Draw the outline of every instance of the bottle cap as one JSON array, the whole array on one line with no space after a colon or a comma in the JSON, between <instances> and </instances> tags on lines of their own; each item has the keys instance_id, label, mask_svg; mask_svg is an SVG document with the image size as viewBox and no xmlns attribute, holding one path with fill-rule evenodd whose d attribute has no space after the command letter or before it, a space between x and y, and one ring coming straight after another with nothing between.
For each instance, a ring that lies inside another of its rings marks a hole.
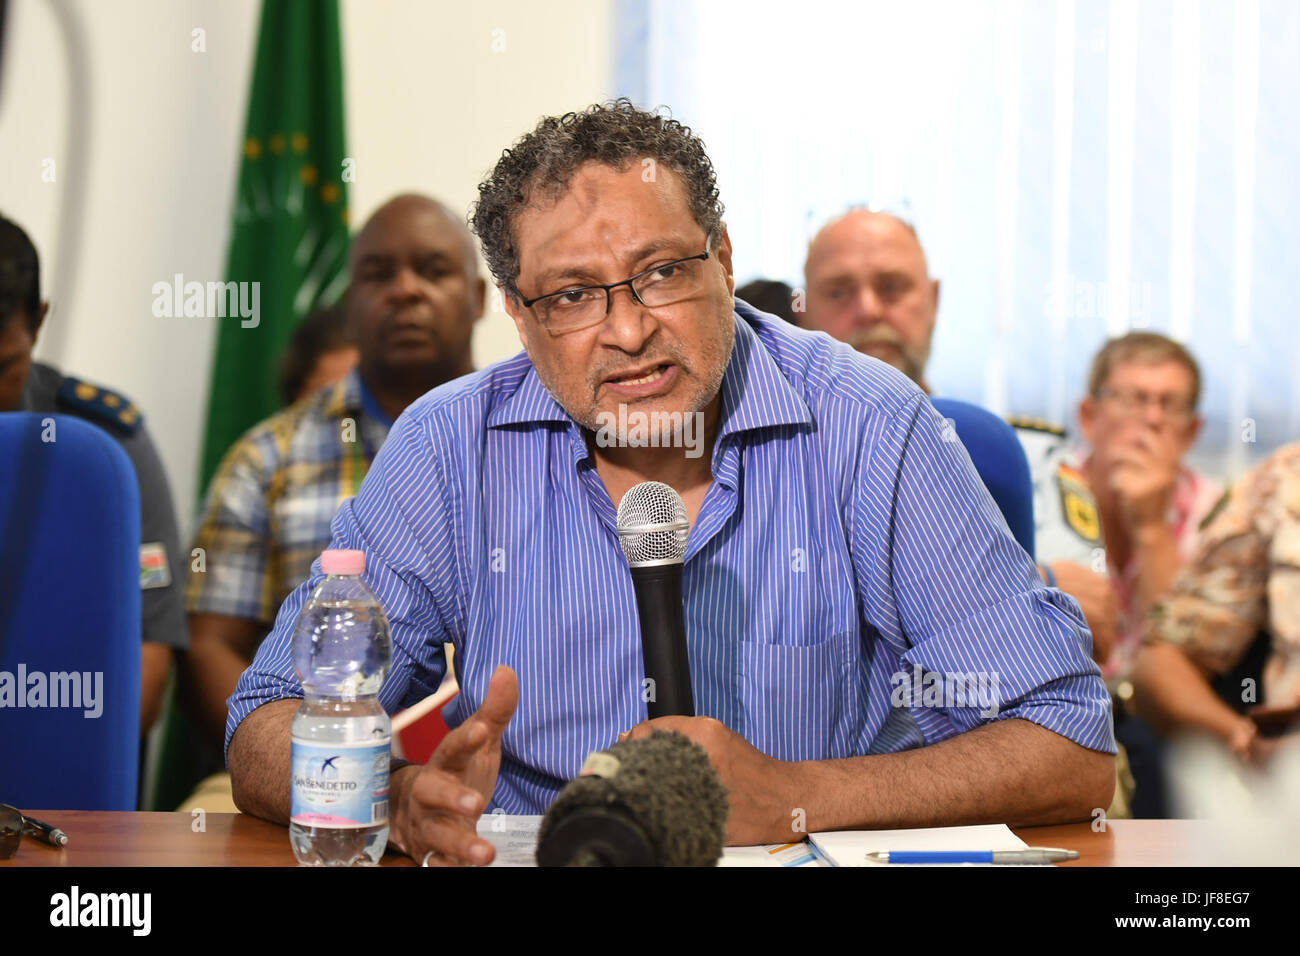
<instances>
[{"instance_id":1,"label":"bottle cap","mask_svg":"<svg viewBox=\"0 0 1300 956\"><path fill-rule=\"evenodd\" d=\"M365 567L364 551L354 550L330 549L321 553L321 570L327 575L342 575L357 576L363 574Z\"/></svg>"}]
</instances>

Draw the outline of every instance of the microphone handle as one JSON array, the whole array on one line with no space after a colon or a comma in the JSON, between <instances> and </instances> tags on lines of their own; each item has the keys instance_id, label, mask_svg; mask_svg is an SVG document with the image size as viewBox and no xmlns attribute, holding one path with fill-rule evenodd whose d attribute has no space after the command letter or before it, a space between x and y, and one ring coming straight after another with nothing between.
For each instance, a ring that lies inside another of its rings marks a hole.
<instances>
[{"instance_id":1,"label":"microphone handle","mask_svg":"<svg viewBox=\"0 0 1300 956\"><path fill-rule=\"evenodd\" d=\"M682 595L682 563L631 568L640 625L645 676L651 679L654 699L647 701L648 718L652 719L668 715L696 716L687 654Z\"/></svg>"}]
</instances>

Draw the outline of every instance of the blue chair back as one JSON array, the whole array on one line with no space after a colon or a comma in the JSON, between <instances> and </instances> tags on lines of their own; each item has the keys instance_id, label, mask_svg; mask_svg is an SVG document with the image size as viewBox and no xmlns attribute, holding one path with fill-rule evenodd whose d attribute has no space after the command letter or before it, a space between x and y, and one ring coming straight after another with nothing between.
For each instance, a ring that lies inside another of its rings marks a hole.
<instances>
[{"instance_id":1,"label":"blue chair back","mask_svg":"<svg viewBox=\"0 0 1300 956\"><path fill-rule=\"evenodd\" d=\"M932 400L933 407L945 418L951 420L957 436L967 450L977 471L1005 519L1015 539L1033 559L1035 552L1033 502L1033 487L1027 457L1013 428L1000 417L976 405L952 399L941 398Z\"/></svg>"},{"instance_id":2,"label":"blue chair back","mask_svg":"<svg viewBox=\"0 0 1300 956\"><path fill-rule=\"evenodd\" d=\"M110 436L87 422L64 415L17 412L0 414L0 652L0 800L23 809L135 810L138 780L141 649L141 603L139 577L140 516L138 484L128 456Z\"/></svg>"}]
</instances>

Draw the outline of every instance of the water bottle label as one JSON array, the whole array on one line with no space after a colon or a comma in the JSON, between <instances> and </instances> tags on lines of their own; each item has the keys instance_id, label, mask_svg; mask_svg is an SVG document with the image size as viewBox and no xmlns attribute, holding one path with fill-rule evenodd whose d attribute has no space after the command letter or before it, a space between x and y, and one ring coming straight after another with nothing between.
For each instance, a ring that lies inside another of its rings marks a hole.
<instances>
[{"instance_id":1,"label":"water bottle label","mask_svg":"<svg viewBox=\"0 0 1300 956\"><path fill-rule=\"evenodd\" d=\"M388 739L381 744L344 744L322 745L293 740L292 745L292 779L291 822L298 825L331 828L363 828L387 823L388 815L390 748Z\"/></svg>"}]
</instances>

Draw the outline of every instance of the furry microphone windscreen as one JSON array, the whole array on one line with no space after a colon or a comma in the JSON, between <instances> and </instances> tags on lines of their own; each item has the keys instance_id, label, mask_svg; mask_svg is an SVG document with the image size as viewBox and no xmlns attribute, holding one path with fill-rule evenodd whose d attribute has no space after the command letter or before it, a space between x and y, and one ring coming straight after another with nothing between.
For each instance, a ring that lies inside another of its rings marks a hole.
<instances>
[{"instance_id":1,"label":"furry microphone windscreen","mask_svg":"<svg viewBox=\"0 0 1300 956\"><path fill-rule=\"evenodd\" d=\"M550 806L539 831L537 857L540 865L637 866L712 866L722 856L729 799L704 749L680 733L657 731L645 738L620 742L588 756L581 775L569 783Z\"/></svg>"}]
</instances>

